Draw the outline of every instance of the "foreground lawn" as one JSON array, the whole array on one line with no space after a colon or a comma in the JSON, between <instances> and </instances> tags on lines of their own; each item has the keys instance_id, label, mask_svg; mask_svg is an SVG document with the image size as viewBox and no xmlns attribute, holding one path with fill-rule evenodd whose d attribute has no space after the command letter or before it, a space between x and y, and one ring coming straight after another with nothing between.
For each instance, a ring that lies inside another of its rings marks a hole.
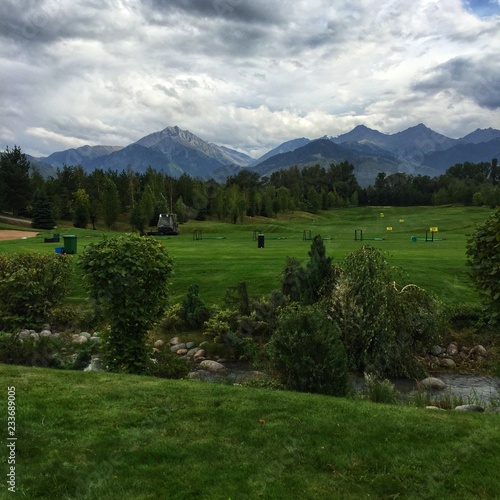
<instances>
[{"instance_id":1,"label":"foreground lawn","mask_svg":"<svg viewBox=\"0 0 500 500\"><path fill-rule=\"evenodd\" d=\"M8 496L6 483L7 387L16 387L16 493L20 498L61 499L227 499L460 498L498 498L500 494L500 454L499 413L470 414L391 406L322 396L185 381L173 381L125 375L59 371L0 365L2 413L5 425L2 434L2 499Z\"/></svg>"}]
</instances>

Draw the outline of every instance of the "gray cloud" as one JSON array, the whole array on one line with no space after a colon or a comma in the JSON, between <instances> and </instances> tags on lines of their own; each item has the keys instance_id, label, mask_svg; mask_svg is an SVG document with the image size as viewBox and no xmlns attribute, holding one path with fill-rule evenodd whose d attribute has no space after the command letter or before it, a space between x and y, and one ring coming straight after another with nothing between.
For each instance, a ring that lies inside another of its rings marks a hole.
<instances>
[{"instance_id":1,"label":"gray cloud","mask_svg":"<svg viewBox=\"0 0 500 500\"><path fill-rule=\"evenodd\" d=\"M472 100L482 107L492 110L500 108L500 54L491 54L488 56L482 55L478 57L458 57L438 66L427 73L424 78L413 86L414 90L427 93L437 93L447 91L455 92L464 97Z\"/></svg>"},{"instance_id":2,"label":"gray cloud","mask_svg":"<svg viewBox=\"0 0 500 500\"><path fill-rule=\"evenodd\" d=\"M372 0L362 2L317 0L118 0L109 3L90 0L3 0L0 4L0 55L3 64L0 79L0 142L6 145L18 144L30 154L43 155L72 146L87 144L125 145L166 126L177 125L211 141L258 155L281 142L297 136L315 137L340 134L361 123L389 133L422 122L442 133L459 137L478 127L500 127L498 83L500 62L495 53L499 18L475 13L474 6L419 0L390 0L381 4Z\"/></svg>"}]
</instances>

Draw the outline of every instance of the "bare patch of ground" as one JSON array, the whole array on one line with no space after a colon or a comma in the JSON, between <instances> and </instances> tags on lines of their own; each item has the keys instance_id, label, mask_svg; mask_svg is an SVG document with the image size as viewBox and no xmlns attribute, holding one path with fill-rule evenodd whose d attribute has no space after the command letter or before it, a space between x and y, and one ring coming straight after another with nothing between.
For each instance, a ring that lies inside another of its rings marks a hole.
<instances>
[{"instance_id":1,"label":"bare patch of ground","mask_svg":"<svg viewBox=\"0 0 500 500\"><path fill-rule=\"evenodd\" d=\"M38 235L40 233L36 232L33 232L13 230L0 230L0 241L11 240L21 239L24 238L30 238Z\"/></svg>"}]
</instances>

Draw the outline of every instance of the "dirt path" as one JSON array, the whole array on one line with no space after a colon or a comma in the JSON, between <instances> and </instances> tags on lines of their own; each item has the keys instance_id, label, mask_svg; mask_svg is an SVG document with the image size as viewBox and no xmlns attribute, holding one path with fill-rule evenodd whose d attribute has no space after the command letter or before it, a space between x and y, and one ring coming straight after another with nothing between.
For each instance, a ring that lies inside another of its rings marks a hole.
<instances>
[{"instance_id":1,"label":"dirt path","mask_svg":"<svg viewBox=\"0 0 500 500\"><path fill-rule=\"evenodd\" d=\"M38 235L40 233L36 232L23 231L13 230L1 230L0 228L0 241L20 239L26 238L30 238Z\"/></svg>"}]
</instances>

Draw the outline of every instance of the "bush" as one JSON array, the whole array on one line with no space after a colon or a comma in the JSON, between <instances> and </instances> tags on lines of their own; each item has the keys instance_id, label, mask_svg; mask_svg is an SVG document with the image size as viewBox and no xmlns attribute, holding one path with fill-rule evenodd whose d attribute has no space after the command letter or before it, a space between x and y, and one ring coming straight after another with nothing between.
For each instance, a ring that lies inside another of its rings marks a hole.
<instances>
[{"instance_id":1,"label":"bush","mask_svg":"<svg viewBox=\"0 0 500 500\"><path fill-rule=\"evenodd\" d=\"M182 318L189 327L196 328L202 326L204 322L208 320L210 316L210 310L199 296L199 287L197 284L193 284L188 287L187 295L182 304Z\"/></svg>"},{"instance_id":2,"label":"bush","mask_svg":"<svg viewBox=\"0 0 500 500\"><path fill-rule=\"evenodd\" d=\"M348 389L347 361L344 347L340 338L340 332L336 324L329 320L323 310L317 306L306 306L288 310L281 318L277 329L271 338L268 349L271 366L287 389L340 396L345 395Z\"/></svg>"},{"instance_id":3,"label":"bush","mask_svg":"<svg viewBox=\"0 0 500 500\"><path fill-rule=\"evenodd\" d=\"M417 356L425 348L437 343L440 326L440 316L437 303L431 295L424 290L412 284L401 288L395 282L395 269L390 268L383 254L373 247L366 245L346 258L344 271L333 291L330 306L330 315L339 324L351 369L361 373L370 373L380 378L389 377L421 377L426 371L418 361Z\"/></svg>"},{"instance_id":4,"label":"bush","mask_svg":"<svg viewBox=\"0 0 500 500\"><path fill-rule=\"evenodd\" d=\"M478 226L476 230L470 237L467 243L467 262L471 269L472 278L481 294L486 302L490 321L493 325L500 321L500 209L498 209L491 216Z\"/></svg>"},{"instance_id":5,"label":"bush","mask_svg":"<svg viewBox=\"0 0 500 500\"><path fill-rule=\"evenodd\" d=\"M71 257L66 255L46 255L25 253L23 254L0 254L0 330L12 330L19 327L36 327L42 325L46 320L52 308L58 304L69 291L71 283L73 270L71 263Z\"/></svg>"},{"instance_id":6,"label":"bush","mask_svg":"<svg viewBox=\"0 0 500 500\"><path fill-rule=\"evenodd\" d=\"M185 377L189 372L189 365L185 360L176 355L171 353L168 349L161 349L150 357L147 365L146 374L157 377L173 379L177 379Z\"/></svg>"},{"instance_id":7,"label":"bush","mask_svg":"<svg viewBox=\"0 0 500 500\"><path fill-rule=\"evenodd\" d=\"M79 261L84 273L84 284L101 309L101 313L110 326L110 334L105 345L105 362L111 371L123 371L131 373L143 373L148 362L147 348L145 342L147 330L162 318L168 296L168 284L173 264L164 246L155 239L129 234L110 238L105 238L99 243L87 245Z\"/></svg>"},{"instance_id":8,"label":"bush","mask_svg":"<svg viewBox=\"0 0 500 500\"><path fill-rule=\"evenodd\" d=\"M59 368L60 364L57 356L60 346L60 342L56 339L44 337L37 339L31 338L20 340L17 335L2 333L0 335L0 363L27 366Z\"/></svg>"}]
</instances>

